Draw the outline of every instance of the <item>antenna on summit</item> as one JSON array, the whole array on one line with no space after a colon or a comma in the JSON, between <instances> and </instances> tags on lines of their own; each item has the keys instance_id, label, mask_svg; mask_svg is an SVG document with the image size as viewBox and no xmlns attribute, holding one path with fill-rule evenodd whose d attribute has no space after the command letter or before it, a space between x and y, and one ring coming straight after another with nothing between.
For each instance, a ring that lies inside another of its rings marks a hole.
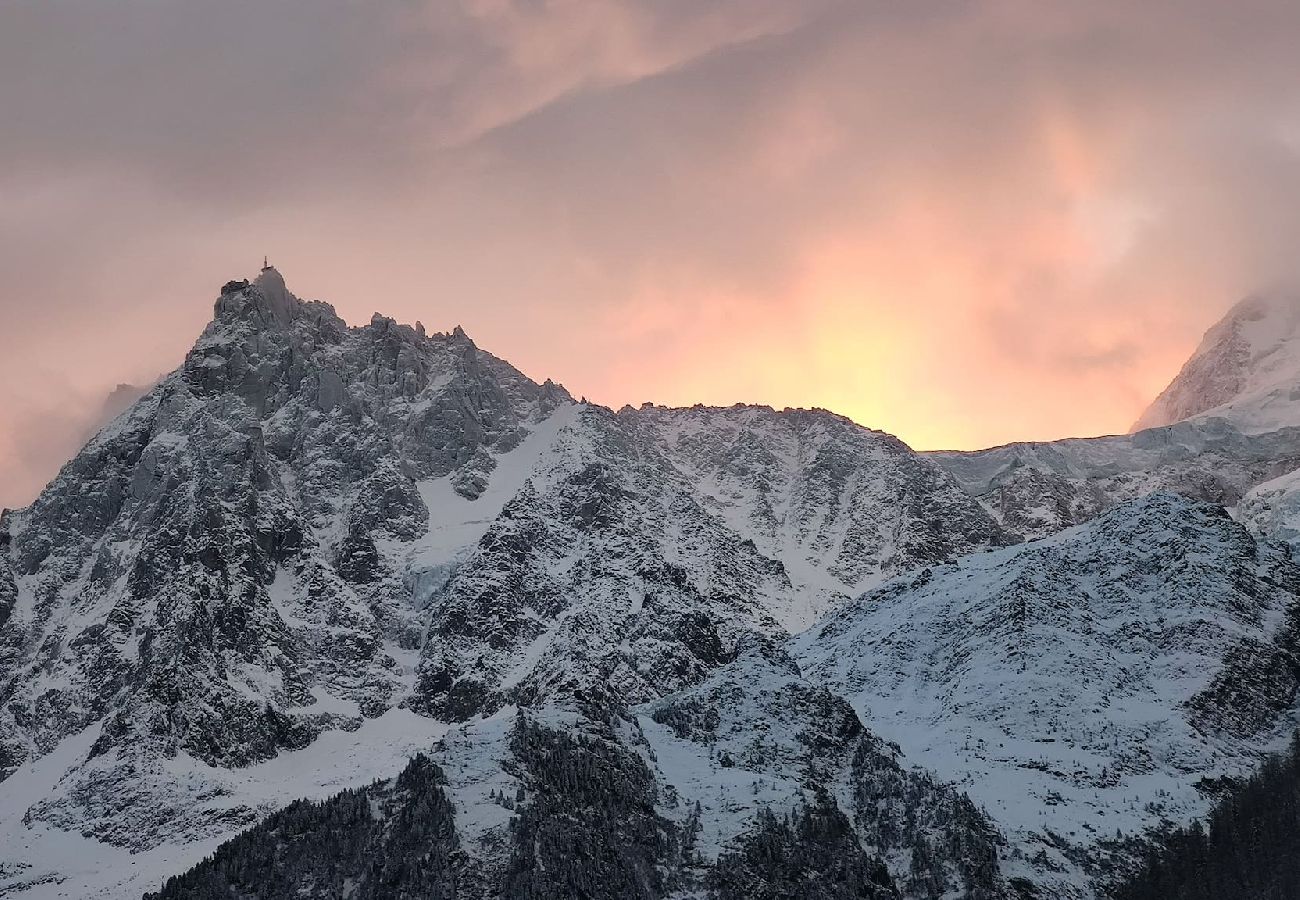
<instances>
[{"instance_id":1,"label":"antenna on summit","mask_svg":"<svg viewBox=\"0 0 1300 900\"><path fill-rule=\"evenodd\" d=\"M264 255L264 261L263 270L270 268L267 256Z\"/></svg>"}]
</instances>

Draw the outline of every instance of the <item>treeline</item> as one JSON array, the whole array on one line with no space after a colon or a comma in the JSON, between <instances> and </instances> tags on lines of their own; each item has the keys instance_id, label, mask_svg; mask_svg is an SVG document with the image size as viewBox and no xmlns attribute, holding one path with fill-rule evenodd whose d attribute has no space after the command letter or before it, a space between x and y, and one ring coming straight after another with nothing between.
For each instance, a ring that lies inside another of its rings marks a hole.
<instances>
[{"instance_id":1,"label":"treeline","mask_svg":"<svg viewBox=\"0 0 1300 900\"><path fill-rule=\"evenodd\" d=\"M1293 900L1300 897L1300 732L1296 733L1287 752L1269 759L1260 770L1217 803L1205 822L1174 830L1150 851L1137 874L1111 892L1115 900Z\"/></svg>"},{"instance_id":2,"label":"treeline","mask_svg":"<svg viewBox=\"0 0 1300 900\"><path fill-rule=\"evenodd\" d=\"M755 828L739 840L734 848L721 854L708 879L712 900L784 900L791 897L806 900L897 900L900 896L883 861L864 853L846 816L828 795L819 794L812 803L780 819L768 809L760 810Z\"/></svg>"},{"instance_id":3,"label":"treeline","mask_svg":"<svg viewBox=\"0 0 1300 900\"><path fill-rule=\"evenodd\" d=\"M998 873L997 835L965 796L902 770L889 752L850 727L830 729L842 737L841 754L853 746L851 804L842 811L809 762L808 798L781 814L766 808L710 863L694 846L704 827L698 801L680 825L659 813L660 787L641 754L620 742L609 723L587 721L582 728L550 728L520 713L502 766L515 782L509 792L492 791L491 799L513 813L505 833L492 836L485 860L461 845L445 772L427 756L417 755L396 779L345 791L323 802L299 801L226 843L192 870L171 880L144 900L497 900L656 900L685 893L714 900L938 900L1005 900L1008 894ZM910 871L896 884L880 854L910 859ZM809 695L821 722L838 719Z\"/></svg>"},{"instance_id":4,"label":"treeline","mask_svg":"<svg viewBox=\"0 0 1300 900\"><path fill-rule=\"evenodd\" d=\"M159 892L145 895L144 900L278 900L349 897L353 900L453 900L462 895L461 875L465 867L454 825L454 807L445 792L445 775L435 763L420 753L394 781L343 792L323 802L299 801L268 818L265 822L225 843L211 856L185 874L171 878Z\"/></svg>"}]
</instances>

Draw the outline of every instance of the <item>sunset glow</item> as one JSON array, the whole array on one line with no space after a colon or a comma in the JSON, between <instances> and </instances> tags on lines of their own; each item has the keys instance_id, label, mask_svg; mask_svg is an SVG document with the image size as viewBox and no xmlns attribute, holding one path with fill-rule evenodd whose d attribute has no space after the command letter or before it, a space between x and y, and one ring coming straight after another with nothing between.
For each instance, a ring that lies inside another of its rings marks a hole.
<instances>
[{"instance_id":1,"label":"sunset glow","mask_svg":"<svg viewBox=\"0 0 1300 900\"><path fill-rule=\"evenodd\" d=\"M1300 214L1292 40L1300 25L1295 4L1255 2L1252 17L1216 3L1050 6L1013 0L968 5L558 2L539 6L497 1L378 8L363 17L347 2L268 17L249 4L221 16L128 1L114 12L137 25L141 47L109 35L96 4L22 5L0 37L0 98L12 139L0 151L0 262L6 274L0 354L0 503L24 503L78 442L115 382L147 382L177 365L224 280L251 275L267 252L299 295L329 300L354 324L377 310L442 331L460 323L483 348L601 403L822 405L923 448L970 448L1018 440L1123 431L1173 374L1209 324L1250 289L1295 279L1292 236ZM32 55L39 34L64 34L58 54ZM133 63L162 39L170 49L144 73Z\"/></svg>"}]
</instances>

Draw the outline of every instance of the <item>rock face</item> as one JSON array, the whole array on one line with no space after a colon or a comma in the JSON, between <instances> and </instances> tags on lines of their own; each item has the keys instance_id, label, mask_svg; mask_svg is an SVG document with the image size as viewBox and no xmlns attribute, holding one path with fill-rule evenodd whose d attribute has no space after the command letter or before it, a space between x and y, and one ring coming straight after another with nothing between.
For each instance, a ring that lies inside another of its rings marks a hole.
<instances>
[{"instance_id":1,"label":"rock face","mask_svg":"<svg viewBox=\"0 0 1300 900\"><path fill-rule=\"evenodd\" d=\"M1295 424L1300 417L1300 301L1292 295L1251 296L1238 304L1204 336L1200 346L1171 383L1134 424L1134 431L1170 425L1190 418L1214 415L1228 418L1245 430L1264 431Z\"/></svg>"},{"instance_id":2,"label":"rock face","mask_svg":"<svg viewBox=\"0 0 1300 900\"><path fill-rule=\"evenodd\" d=\"M371 763L360 748L400 747L513 706L591 711L655 700L699 683L750 642L778 640L885 575L1014 539L942 469L891 438L827 413L762 409L613 411L577 403L557 384L535 382L476 346L461 330L433 335L377 315L364 327L348 327L327 303L297 300L269 267L256 280L225 285L210 323L181 366L91 440L32 506L0 518L0 772L3 839L26 848L16 866L0 871L0 887L128 893L129 869L149 857L165 872L284 803L282 783L311 797L394 773L388 748ZM51 850L67 833L82 836L84 853ZM293 759L306 760L288 781L273 776Z\"/></svg>"},{"instance_id":3,"label":"rock face","mask_svg":"<svg viewBox=\"0 0 1300 900\"><path fill-rule=\"evenodd\" d=\"M906 757L966 789L1016 846L1008 871L1051 887L1050 896L1085 896L1088 877L1103 874L1111 837L1138 834L1164 817L1179 821L1204 811L1209 801L1198 788L1247 771L1294 728L1300 658L1300 568L1282 547L1258 544L1220 508L1162 493L1121 505L1091 523L1031 544L984 554L892 581L793 640L793 654L809 677L851 699L868 727L900 745Z\"/></svg>"}]
</instances>

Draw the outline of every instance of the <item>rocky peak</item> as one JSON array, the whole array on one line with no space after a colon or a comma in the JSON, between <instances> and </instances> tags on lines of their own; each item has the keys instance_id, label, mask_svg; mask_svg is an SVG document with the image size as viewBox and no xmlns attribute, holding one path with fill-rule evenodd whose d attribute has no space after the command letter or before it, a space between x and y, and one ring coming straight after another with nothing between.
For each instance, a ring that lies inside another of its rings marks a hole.
<instances>
[{"instance_id":1,"label":"rocky peak","mask_svg":"<svg viewBox=\"0 0 1300 900\"><path fill-rule=\"evenodd\" d=\"M301 312L302 302L289 291L281 272L268 265L251 283L247 281L232 281L225 284L214 307L214 317L217 322L243 320L261 327L286 329Z\"/></svg>"}]
</instances>

